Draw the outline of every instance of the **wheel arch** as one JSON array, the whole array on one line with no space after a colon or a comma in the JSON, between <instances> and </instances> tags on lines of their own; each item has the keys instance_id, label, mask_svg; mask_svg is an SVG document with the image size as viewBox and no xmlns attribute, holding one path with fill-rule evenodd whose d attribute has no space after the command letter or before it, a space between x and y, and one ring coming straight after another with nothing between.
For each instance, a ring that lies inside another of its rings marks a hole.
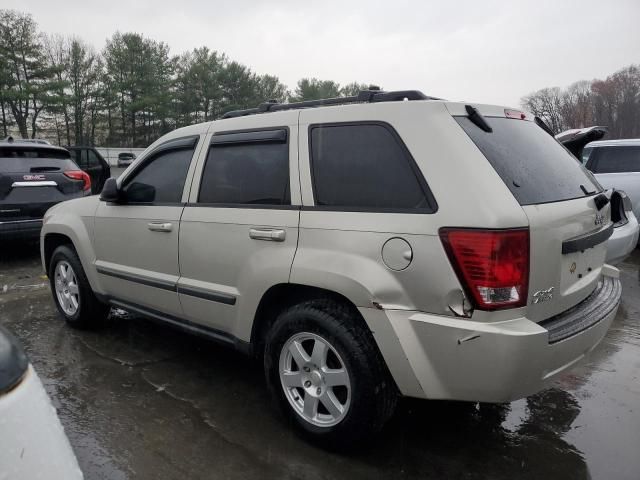
<instances>
[{"instance_id":1,"label":"wheel arch","mask_svg":"<svg viewBox=\"0 0 640 480\"><path fill-rule=\"evenodd\" d=\"M264 340L269 329L276 319L279 313L292 306L302 302L317 299L331 299L347 307L367 331L371 331L366 321L356 306L350 299L338 292L315 286L292 283L282 283L271 286L263 295L256 310L252 327L250 340L252 353L256 356L260 356L264 348Z\"/></svg>"},{"instance_id":2,"label":"wheel arch","mask_svg":"<svg viewBox=\"0 0 640 480\"><path fill-rule=\"evenodd\" d=\"M51 224L47 223L43 229L41 236L41 257L44 272L48 274L49 267L49 263L55 249L62 245L68 245L72 247L77 254L93 292L102 293L94 266L95 255L89 233L82 222L78 222L79 225L73 224L61 223Z\"/></svg>"}]
</instances>

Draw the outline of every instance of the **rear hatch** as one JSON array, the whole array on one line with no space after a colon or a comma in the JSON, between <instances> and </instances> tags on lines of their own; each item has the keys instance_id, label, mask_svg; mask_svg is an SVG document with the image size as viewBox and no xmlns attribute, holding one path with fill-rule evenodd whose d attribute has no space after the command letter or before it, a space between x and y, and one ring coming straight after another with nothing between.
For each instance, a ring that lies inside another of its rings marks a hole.
<instances>
[{"instance_id":1,"label":"rear hatch","mask_svg":"<svg viewBox=\"0 0 640 480\"><path fill-rule=\"evenodd\" d=\"M535 321L543 320L567 310L586 298L596 287L606 257L606 240L612 230L608 200L601 187L592 175L561 145L535 122L531 116L521 112L497 107L477 106L468 111L464 105L450 105L449 109L457 122L484 155L526 213L529 222L530 240L529 281L527 307L527 317ZM481 118L470 118L469 111L476 111Z\"/></svg>"},{"instance_id":2,"label":"rear hatch","mask_svg":"<svg viewBox=\"0 0 640 480\"><path fill-rule=\"evenodd\" d=\"M590 142L602 139L607 134L607 127L601 126L586 127L588 128L567 130L555 136L556 139L561 143L577 158L581 160L584 165L586 163L586 159L582 156L584 147Z\"/></svg>"},{"instance_id":3,"label":"rear hatch","mask_svg":"<svg viewBox=\"0 0 640 480\"><path fill-rule=\"evenodd\" d=\"M87 185L77 166L69 157L69 152L61 148L36 145L20 146L0 145L0 222L32 220L42 218L47 209L62 201L86 195ZM69 175L77 177L72 179Z\"/></svg>"}]
</instances>

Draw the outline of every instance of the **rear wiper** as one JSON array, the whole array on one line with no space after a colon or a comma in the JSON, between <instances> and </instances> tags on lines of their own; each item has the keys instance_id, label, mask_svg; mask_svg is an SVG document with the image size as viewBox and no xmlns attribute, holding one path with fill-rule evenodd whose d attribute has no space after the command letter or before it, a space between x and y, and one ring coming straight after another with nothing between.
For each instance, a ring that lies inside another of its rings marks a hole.
<instances>
[{"instance_id":1,"label":"rear wiper","mask_svg":"<svg viewBox=\"0 0 640 480\"><path fill-rule=\"evenodd\" d=\"M586 187L584 185L580 184L579 186L580 188L586 196L591 195L595 193L597 192L594 190L592 191L588 191Z\"/></svg>"},{"instance_id":2,"label":"rear wiper","mask_svg":"<svg viewBox=\"0 0 640 480\"><path fill-rule=\"evenodd\" d=\"M484 131L490 133L492 132L492 128L489 125L486 120L478 110L474 107L470 105L465 105L469 120Z\"/></svg>"}]
</instances>

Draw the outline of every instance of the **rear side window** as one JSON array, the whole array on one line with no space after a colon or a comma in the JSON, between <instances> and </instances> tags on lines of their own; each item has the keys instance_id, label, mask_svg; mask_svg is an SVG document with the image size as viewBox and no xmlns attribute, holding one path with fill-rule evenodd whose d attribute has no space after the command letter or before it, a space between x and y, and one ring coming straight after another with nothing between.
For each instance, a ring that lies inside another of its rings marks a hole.
<instances>
[{"instance_id":1,"label":"rear side window","mask_svg":"<svg viewBox=\"0 0 640 480\"><path fill-rule=\"evenodd\" d=\"M391 127L385 124L338 124L311 126L310 133L311 164L315 201L316 205L323 206L366 211L414 211L428 213L435 211L435 204L418 169L406 148Z\"/></svg>"},{"instance_id":2,"label":"rear side window","mask_svg":"<svg viewBox=\"0 0 640 480\"><path fill-rule=\"evenodd\" d=\"M133 176L123 189L125 193L127 202L132 203L177 203L181 202L184 187L189 166L194 152L194 148L182 148L159 152L139 170Z\"/></svg>"},{"instance_id":3,"label":"rear side window","mask_svg":"<svg viewBox=\"0 0 640 480\"><path fill-rule=\"evenodd\" d=\"M283 141L252 141L249 136L246 142L241 139L236 143L232 142L215 144L210 147L202 177L198 201L202 203L223 204L290 205L289 178L289 149L285 136Z\"/></svg>"},{"instance_id":4,"label":"rear side window","mask_svg":"<svg viewBox=\"0 0 640 480\"><path fill-rule=\"evenodd\" d=\"M584 197L585 190L591 194L601 191L601 187L593 181L590 175L575 157L551 136L533 122L506 118L486 117L485 119L493 131L487 133L465 117L460 116L455 119L485 156L519 203L525 205L555 202Z\"/></svg>"},{"instance_id":5,"label":"rear side window","mask_svg":"<svg viewBox=\"0 0 640 480\"><path fill-rule=\"evenodd\" d=\"M640 146L606 146L594 148L589 160L589 169L595 173L615 173L640 172Z\"/></svg>"}]
</instances>

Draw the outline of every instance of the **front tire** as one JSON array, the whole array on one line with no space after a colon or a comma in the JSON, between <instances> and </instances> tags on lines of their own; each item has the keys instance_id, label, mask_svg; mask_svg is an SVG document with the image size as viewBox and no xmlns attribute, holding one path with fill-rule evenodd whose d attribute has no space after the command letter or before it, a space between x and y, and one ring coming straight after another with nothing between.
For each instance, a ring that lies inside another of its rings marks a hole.
<instances>
[{"instance_id":1,"label":"front tire","mask_svg":"<svg viewBox=\"0 0 640 480\"><path fill-rule=\"evenodd\" d=\"M94 328L102 325L108 314L109 307L98 300L92 290L80 261L75 251L67 245L61 245L53 253L50 261L48 275L53 296L58 311L69 325L75 328L83 329Z\"/></svg>"},{"instance_id":2,"label":"front tire","mask_svg":"<svg viewBox=\"0 0 640 480\"><path fill-rule=\"evenodd\" d=\"M264 357L265 376L272 397L283 412L305 437L328 448L343 449L356 447L363 441L371 438L371 434L380 431L394 411L397 399L397 391L370 332L362 324L356 312L341 304L327 299L307 301L289 308L280 314L267 335Z\"/></svg>"}]
</instances>

